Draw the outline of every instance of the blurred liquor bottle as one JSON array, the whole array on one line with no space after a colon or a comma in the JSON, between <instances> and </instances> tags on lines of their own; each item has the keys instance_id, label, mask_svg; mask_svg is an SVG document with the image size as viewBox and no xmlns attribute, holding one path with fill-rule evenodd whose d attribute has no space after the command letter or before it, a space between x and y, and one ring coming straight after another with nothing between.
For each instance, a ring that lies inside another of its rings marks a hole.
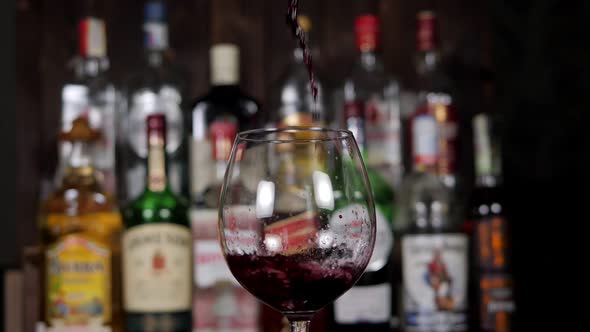
<instances>
[{"instance_id":1,"label":"blurred liquor bottle","mask_svg":"<svg viewBox=\"0 0 590 332\"><path fill-rule=\"evenodd\" d=\"M395 224L395 251L397 264L396 279L402 281L398 293L401 297L399 312L403 331L466 331L468 326L467 312L468 308L467 294L468 260L468 237L461 231L449 190L436 174L437 136L437 122L432 114L422 114L415 117L412 123L413 172L406 177L400 194L401 206L400 214Z\"/></svg>"},{"instance_id":2,"label":"blurred liquor bottle","mask_svg":"<svg viewBox=\"0 0 590 332\"><path fill-rule=\"evenodd\" d=\"M120 176L120 202L129 202L141 194L145 186L147 172L146 161L148 153L146 139L146 119L148 115L158 113L166 115L167 127L167 140L166 153L169 161L168 174L172 192L182 196L188 195L187 153L182 106L181 82L174 69L169 43L166 7L164 2L156 0L149 0L144 7L144 22L143 26L144 56L141 70L131 76L128 83L127 100L128 110L121 115L119 141L119 152L121 156L118 167Z\"/></svg>"},{"instance_id":3,"label":"blurred liquor bottle","mask_svg":"<svg viewBox=\"0 0 590 332\"><path fill-rule=\"evenodd\" d=\"M503 332L512 331L512 324L515 307L513 293L513 281L511 273L510 254L510 226L507 221L502 186L500 148L496 133L498 123L489 114L481 113L473 118L475 169L476 178L475 185L471 198L469 219L467 223L472 239L472 261L470 287L471 298L473 302L472 314L474 331Z\"/></svg>"},{"instance_id":4,"label":"blurred liquor bottle","mask_svg":"<svg viewBox=\"0 0 590 332\"><path fill-rule=\"evenodd\" d=\"M62 88L61 130L68 131L72 128L73 121L82 116L87 118L91 127L100 131L102 135L96 147L94 163L98 181L102 183L104 190L112 195L116 194L115 150L116 142L116 115L120 99L114 86L108 79L109 60L107 56L106 31L103 20L93 17L85 17L79 23L78 29L79 35L79 54L71 61L72 71L72 76ZM59 183L64 175L68 156L71 154L72 145L69 141L59 145L60 155L56 179Z\"/></svg>"},{"instance_id":5,"label":"blurred liquor bottle","mask_svg":"<svg viewBox=\"0 0 590 332\"><path fill-rule=\"evenodd\" d=\"M373 193L375 204L377 231L375 246L369 265L360 279L350 290L334 302L331 307L332 311L331 329L339 331L359 332L366 331L390 331L398 327L399 321L394 310L393 299L392 263L393 241L392 225L395 213L395 196L393 187L387 182L379 172L368 165L367 172ZM363 156L366 157L366 135L364 109L362 104L354 100L349 100L345 107L346 128L353 133ZM347 227L349 232L354 232L355 227ZM345 210L351 207L344 207Z\"/></svg>"},{"instance_id":6,"label":"blurred liquor bottle","mask_svg":"<svg viewBox=\"0 0 590 332\"><path fill-rule=\"evenodd\" d=\"M168 179L166 146L166 121L165 114L149 114L146 121L146 143L148 153L146 163L147 175L146 186L141 194L123 209L125 228L122 245L123 259L122 269L123 273L124 306L127 318L127 332L152 331L171 331L178 332L191 330L192 280L192 240L188 215L188 203L182 198L173 193Z\"/></svg>"},{"instance_id":7,"label":"blurred liquor bottle","mask_svg":"<svg viewBox=\"0 0 590 332\"><path fill-rule=\"evenodd\" d=\"M308 71L304 63L304 53L297 41L286 71L280 77L275 86L279 87L273 95L273 109L276 110L271 119L274 125L279 127L292 126L326 126L326 112L322 87L321 82L315 77L318 89L317 100L314 99L311 88ZM312 22L308 16L302 15L298 15L297 20L299 25L306 35L307 40L309 41L309 34L312 29Z\"/></svg>"},{"instance_id":8,"label":"blurred liquor bottle","mask_svg":"<svg viewBox=\"0 0 590 332\"><path fill-rule=\"evenodd\" d=\"M100 133L91 127L87 117L79 117L72 121L69 131L59 134L59 142L69 142L68 154L63 161L64 168L61 184L41 205L41 223L43 255L43 313L42 318L48 331L76 331L81 330L122 331L122 324L120 290L120 234L122 227L121 219L113 196L103 190L97 176L94 160L94 151L101 139Z\"/></svg>"},{"instance_id":9,"label":"blurred liquor bottle","mask_svg":"<svg viewBox=\"0 0 590 332\"><path fill-rule=\"evenodd\" d=\"M214 332L218 331L251 332L260 331L260 305L256 299L239 285L228 268L219 245L217 230L219 196L232 146L236 135L241 130L253 129L258 125L259 105L257 101L243 92L239 86L239 48L232 44L215 44L211 50L211 90L197 101L192 109L191 156L190 160L191 188L191 198L190 217L194 244L193 319L193 332ZM238 230L235 235L242 237L245 241L251 240L252 234L247 230ZM245 183L248 189L257 184Z\"/></svg>"},{"instance_id":10,"label":"blurred liquor bottle","mask_svg":"<svg viewBox=\"0 0 590 332\"><path fill-rule=\"evenodd\" d=\"M437 152L434 171L448 188L454 191L457 184L457 176L456 172L458 143L458 119L454 104L451 81L444 71L441 54L439 50L439 36L436 13L427 9L417 14L417 50L416 67L418 82L417 108L410 121L414 118L426 114L433 115L437 123ZM410 132L407 137L411 140L413 136Z\"/></svg>"},{"instance_id":11,"label":"blurred liquor bottle","mask_svg":"<svg viewBox=\"0 0 590 332\"><path fill-rule=\"evenodd\" d=\"M355 19L355 33L357 46L359 54L349 78L345 82L345 103L356 102L363 108L366 128L366 146L367 150L366 163L380 172L383 176L392 186L396 187L400 185L403 173L401 142L400 85L398 81L386 73L380 53L380 23L378 17L371 15L361 15Z\"/></svg>"}]
</instances>

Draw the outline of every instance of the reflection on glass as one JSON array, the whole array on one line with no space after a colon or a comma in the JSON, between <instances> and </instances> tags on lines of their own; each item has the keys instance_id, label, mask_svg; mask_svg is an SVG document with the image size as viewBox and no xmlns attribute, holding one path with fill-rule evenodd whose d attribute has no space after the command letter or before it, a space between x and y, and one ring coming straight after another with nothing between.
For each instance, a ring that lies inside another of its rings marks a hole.
<instances>
[{"instance_id":1,"label":"reflection on glass","mask_svg":"<svg viewBox=\"0 0 590 332\"><path fill-rule=\"evenodd\" d=\"M334 193L329 175L324 172L315 170L313 173L313 179L315 200L318 207L323 209L334 210Z\"/></svg>"},{"instance_id":2,"label":"reflection on glass","mask_svg":"<svg viewBox=\"0 0 590 332\"><path fill-rule=\"evenodd\" d=\"M272 216L274 208L275 194L275 186L273 182L267 181L260 181L258 184L256 199L256 218L267 218Z\"/></svg>"}]
</instances>

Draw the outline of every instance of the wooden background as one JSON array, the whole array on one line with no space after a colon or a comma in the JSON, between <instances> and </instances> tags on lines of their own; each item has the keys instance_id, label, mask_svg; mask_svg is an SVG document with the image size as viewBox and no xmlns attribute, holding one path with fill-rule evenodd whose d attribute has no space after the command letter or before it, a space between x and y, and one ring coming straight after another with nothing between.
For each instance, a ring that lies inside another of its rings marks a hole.
<instances>
[{"instance_id":1,"label":"wooden background","mask_svg":"<svg viewBox=\"0 0 590 332\"><path fill-rule=\"evenodd\" d=\"M53 176L55 160L55 137L60 117L60 89L68 74L65 66L77 50L77 22L82 15L90 13L106 20L108 55L111 61L111 78L120 86L131 72L137 70L142 58L142 34L143 0L17 0L16 27L17 128L27 128L18 131L17 178L17 228L16 241L18 249L35 244L39 241L36 220L39 199L48 188L48 184ZM353 28L354 16L363 13L375 13L381 17L382 52L387 71L401 79L404 86L410 88L414 86L415 16L419 9L434 8L439 15L441 45L450 73L463 93L459 98L462 124L468 126L471 115L483 108L483 80L490 80L492 65L491 24L490 5L487 1L459 0L421 1L397 0L302 0L300 12L310 16L314 25L309 40L320 52L314 60L320 78L328 88L338 86L348 73L356 56ZM187 85L187 100L193 100L206 92L209 86L209 48L213 42L236 42L241 48L241 86L262 102L264 112L272 111L268 106L277 79L290 60L293 43L285 25L286 0L168 0L170 43ZM5 257L4 266L23 266L22 256ZM30 283L26 288L27 297L34 300L36 285ZM471 143L469 137L463 141L462 150L470 157ZM31 317L25 324L30 324L36 317Z\"/></svg>"},{"instance_id":2,"label":"wooden background","mask_svg":"<svg viewBox=\"0 0 590 332\"><path fill-rule=\"evenodd\" d=\"M77 50L77 22L84 13L91 13L105 19L107 28L108 50L111 66L110 77L118 84L122 84L131 72L137 70L142 58L141 28L144 0L106 0L102 1L76 0L17 0L17 76L17 126L28 130L19 132L18 169L17 187L18 191L19 246L33 244L38 240L35 216L43 181L53 176L55 157L55 137L60 117L60 89L68 74L65 66ZM449 60L451 69L460 82L481 78L480 71L491 67L491 46L489 8L485 1L453 0L427 1L380 0L303 0L300 11L312 17L313 29L310 35L311 42L320 52L314 60L319 75L328 87L337 86L347 75L356 55L353 30L354 17L361 13L377 13L382 19L382 51L387 71L401 78L406 88L414 85L415 15L419 8L434 8L439 13L443 52ZM285 26L286 0L168 0L170 43L187 85L187 100L193 100L206 92L209 86L209 48L213 42L236 42L241 48L241 84L246 91L260 100L266 113L273 86L290 59L293 42ZM466 108L465 119L481 107ZM479 99L471 98L469 102L478 103Z\"/></svg>"},{"instance_id":3,"label":"wooden background","mask_svg":"<svg viewBox=\"0 0 590 332\"><path fill-rule=\"evenodd\" d=\"M363 11L377 12L383 20L383 53L388 71L401 77L406 86L412 86L414 80L412 60L415 37L414 18L417 8L430 6L439 12L443 50L449 59L448 68L462 92L462 123L483 107L493 108L503 114L504 169L510 220L513 226L517 306L521 330L560 331L585 319L587 313L579 314L571 301L587 283L587 274L579 272L587 251L586 243L588 166L590 162L590 115L588 97L590 89L590 1L582 0L437 0L301 0L304 12L311 15L315 27L310 39L321 51L316 61L321 78L328 84L338 83L349 70L355 54L352 30L353 17ZM83 12L91 10L106 19L113 78L119 83L140 63L142 0L16 0L16 101L17 127L16 219L6 221L16 224L17 234L2 234L0 245L0 268L23 268L22 247L39 241L35 218L43 180L52 177L54 141L60 112L59 91L66 74L65 64L76 50L76 23ZM169 0L171 43L188 82L188 100L202 94L208 89L208 50L212 42L236 41L242 47L242 86L266 105L273 88L273 81L284 68L292 45L283 22L286 0ZM493 99L482 102L482 79L492 82ZM35 296L34 285L27 285L25 296ZM468 142L462 149L470 150Z\"/></svg>"}]
</instances>

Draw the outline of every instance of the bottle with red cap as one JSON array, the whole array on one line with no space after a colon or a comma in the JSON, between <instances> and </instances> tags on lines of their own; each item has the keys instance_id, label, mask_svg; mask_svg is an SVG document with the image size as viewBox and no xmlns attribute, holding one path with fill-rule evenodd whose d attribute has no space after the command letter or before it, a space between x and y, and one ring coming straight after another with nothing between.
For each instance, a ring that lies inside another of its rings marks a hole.
<instances>
[{"instance_id":1,"label":"bottle with red cap","mask_svg":"<svg viewBox=\"0 0 590 332\"><path fill-rule=\"evenodd\" d=\"M115 156L116 128L116 112L119 99L117 90L108 77L109 61L107 55L106 32L104 21L95 17L89 16L81 19L78 25L78 53L68 65L71 70L71 77L62 88L61 130L68 131L72 128L73 121L80 117L86 117L92 129L98 130L101 134L101 138L97 145L94 159L97 172L97 177L106 192L110 194L116 194ZM72 146L69 142L63 142L60 146L60 161L56 179L58 183L65 168L65 161L70 153Z\"/></svg>"},{"instance_id":2,"label":"bottle with red cap","mask_svg":"<svg viewBox=\"0 0 590 332\"><path fill-rule=\"evenodd\" d=\"M358 57L349 77L345 82L345 103L356 102L362 106L366 124L367 157L365 163L379 170L392 186L397 186L401 181L403 170L401 147L400 88L399 82L393 77L386 73L380 53L380 25L378 17L373 15L361 15L356 18L354 26L357 46L359 53Z\"/></svg>"},{"instance_id":3,"label":"bottle with red cap","mask_svg":"<svg viewBox=\"0 0 590 332\"><path fill-rule=\"evenodd\" d=\"M417 51L416 66L418 90L416 111L410 119L411 123L415 117L428 115L433 117L437 123L437 154L433 171L451 191L457 188L457 170L458 128L458 117L453 98L452 83L443 68L441 54L439 50L439 41L437 17L435 12L430 10L422 10L417 15ZM409 135L410 140L413 135Z\"/></svg>"},{"instance_id":4,"label":"bottle with red cap","mask_svg":"<svg viewBox=\"0 0 590 332\"><path fill-rule=\"evenodd\" d=\"M166 118L164 114L151 114L146 119L146 143L148 154L146 162L147 175L144 191L123 210L125 229L122 242L123 299L128 332L153 331L192 331L192 288L193 250L191 230L188 218L188 202L173 193L168 177L168 162L165 150L167 134Z\"/></svg>"}]
</instances>

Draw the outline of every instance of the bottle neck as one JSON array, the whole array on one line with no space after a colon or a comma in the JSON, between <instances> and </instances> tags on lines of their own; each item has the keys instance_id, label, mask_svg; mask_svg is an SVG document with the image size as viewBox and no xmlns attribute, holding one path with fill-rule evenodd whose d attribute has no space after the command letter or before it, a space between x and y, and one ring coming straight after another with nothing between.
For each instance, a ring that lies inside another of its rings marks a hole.
<instances>
[{"instance_id":1,"label":"bottle neck","mask_svg":"<svg viewBox=\"0 0 590 332\"><path fill-rule=\"evenodd\" d=\"M162 66L164 62L164 50L147 49L146 52L146 61L149 67L154 68L158 68Z\"/></svg>"},{"instance_id":2,"label":"bottle neck","mask_svg":"<svg viewBox=\"0 0 590 332\"><path fill-rule=\"evenodd\" d=\"M147 170L147 190L154 192L163 192L167 187L166 162L165 140L163 136L155 133L151 133L148 138L148 147Z\"/></svg>"},{"instance_id":3,"label":"bottle neck","mask_svg":"<svg viewBox=\"0 0 590 332\"><path fill-rule=\"evenodd\" d=\"M104 73L108 70L110 64L108 58L104 57L92 57L88 56L86 57L82 57L78 60L75 68L76 76L80 79L92 78L97 77Z\"/></svg>"},{"instance_id":4,"label":"bottle neck","mask_svg":"<svg viewBox=\"0 0 590 332\"><path fill-rule=\"evenodd\" d=\"M164 54L168 47L168 25L164 22L148 21L143 24L144 38L144 47L145 49L147 62L150 67L160 67L164 61Z\"/></svg>"},{"instance_id":5,"label":"bottle neck","mask_svg":"<svg viewBox=\"0 0 590 332\"><path fill-rule=\"evenodd\" d=\"M367 155L366 142L366 131L364 118L363 105L359 102L355 100L351 94L345 97L347 100L344 106L345 126L353 135L361 153L362 157L366 160Z\"/></svg>"},{"instance_id":6,"label":"bottle neck","mask_svg":"<svg viewBox=\"0 0 590 332\"><path fill-rule=\"evenodd\" d=\"M418 52L417 65L417 73L422 76L425 76L438 70L440 66L440 55L438 51L434 49L431 50L421 51Z\"/></svg>"},{"instance_id":7,"label":"bottle neck","mask_svg":"<svg viewBox=\"0 0 590 332\"><path fill-rule=\"evenodd\" d=\"M500 186L502 181L501 177L496 175L488 174L484 174L486 175L478 175L476 176L475 183L476 187L491 188Z\"/></svg>"},{"instance_id":8,"label":"bottle neck","mask_svg":"<svg viewBox=\"0 0 590 332\"><path fill-rule=\"evenodd\" d=\"M86 142L77 141L71 143L71 148L70 153L66 161L66 173L64 179L64 183L67 185L90 185L95 183L95 175L92 154L92 145Z\"/></svg>"},{"instance_id":9,"label":"bottle neck","mask_svg":"<svg viewBox=\"0 0 590 332\"><path fill-rule=\"evenodd\" d=\"M362 51L361 51L359 59L361 66L367 70L373 70L378 67L379 63L380 60L378 55L375 50L376 49L370 49Z\"/></svg>"}]
</instances>

